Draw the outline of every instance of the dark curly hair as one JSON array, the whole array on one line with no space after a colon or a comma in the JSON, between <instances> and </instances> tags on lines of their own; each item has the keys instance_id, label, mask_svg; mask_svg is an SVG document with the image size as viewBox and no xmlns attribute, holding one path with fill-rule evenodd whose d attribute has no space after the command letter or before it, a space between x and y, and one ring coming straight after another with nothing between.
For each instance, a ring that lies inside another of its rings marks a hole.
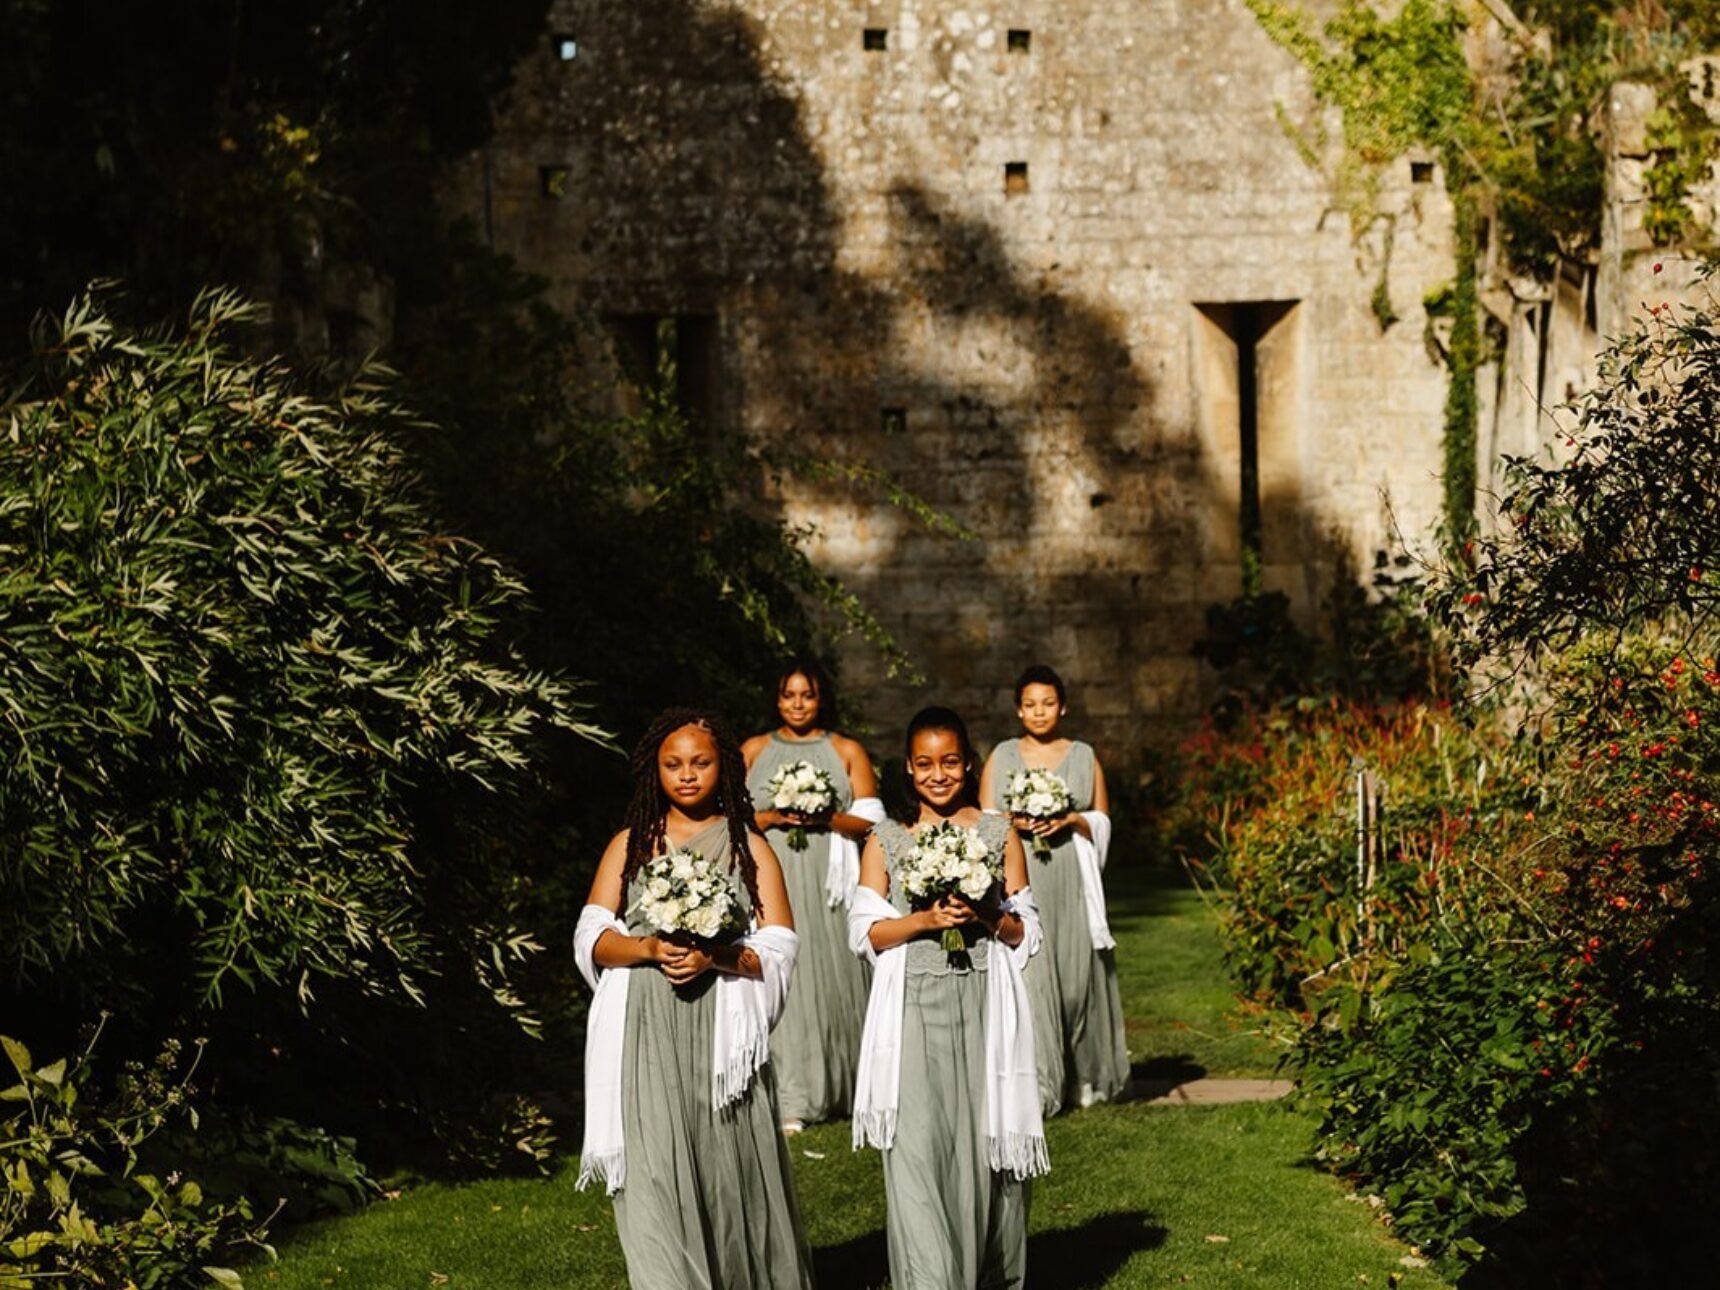
<instances>
[{"instance_id":1,"label":"dark curly hair","mask_svg":"<svg viewBox=\"0 0 1720 1290\"><path fill-rule=\"evenodd\" d=\"M622 883L624 893L643 865L666 844L666 817L670 804L662 787L657 766L657 755L666 738L687 725L709 732L718 751L717 805L726 818L732 868L738 868L756 909L759 905L756 864L748 840L755 830L754 811L746 782L746 771L740 745L721 716L713 712L689 708L672 708L659 715L637 742L629 759L635 787L625 820L628 836Z\"/></svg>"},{"instance_id":2,"label":"dark curly hair","mask_svg":"<svg viewBox=\"0 0 1720 1290\"><path fill-rule=\"evenodd\" d=\"M953 709L940 706L929 706L917 713L909 723L904 743L903 778L903 794L897 809L898 822L911 825L919 818L920 799L914 783L911 765L915 736L925 731L942 731L952 733L957 737L964 761L964 781L957 800L962 805L979 808L979 771L978 760L965 722Z\"/></svg>"},{"instance_id":3,"label":"dark curly hair","mask_svg":"<svg viewBox=\"0 0 1720 1290\"><path fill-rule=\"evenodd\" d=\"M1019 708L1026 688L1031 685L1037 684L1050 686L1055 690L1060 706L1067 706L1067 693L1065 683L1059 674L1047 664L1033 664L1024 670L1015 682L1014 691L1015 703Z\"/></svg>"}]
</instances>

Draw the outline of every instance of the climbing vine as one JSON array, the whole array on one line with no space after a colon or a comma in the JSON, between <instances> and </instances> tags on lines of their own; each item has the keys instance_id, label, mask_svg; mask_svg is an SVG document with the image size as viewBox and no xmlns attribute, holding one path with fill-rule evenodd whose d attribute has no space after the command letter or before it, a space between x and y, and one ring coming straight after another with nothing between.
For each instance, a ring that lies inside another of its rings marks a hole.
<instances>
[{"instance_id":1,"label":"climbing vine","mask_svg":"<svg viewBox=\"0 0 1720 1290\"><path fill-rule=\"evenodd\" d=\"M1720 128L1693 96L1688 59L1720 43L1720 8L1710 0L1645 0L1631 7L1614 0L1518 0L1514 8L1503 0L1407 0L1393 11L1375 0L1346 0L1334 18L1320 26L1296 0L1246 0L1264 30L1309 69L1317 102L1341 111L1343 141L1329 178L1358 238L1391 217L1380 208L1385 171L1415 149L1437 156L1454 205L1455 279L1446 299L1453 325L1443 353L1451 375L1444 423L1445 528L1459 542L1473 531L1477 414L1476 375L1488 355L1479 314L1478 262L1486 229L1497 237L1500 266L1511 273L1545 280L1563 259L1587 260L1598 244L1604 194L1605 159L1596 138L1608 86L1629 77L1657 88L1665 106L1650 123L1647 229L1659 244L1687 243L1700 232L1688 196L1720 153ZM1492 14L1514 52L1505 67L1480 74L1465 52L1471 14ZM1330 153L1323 124L1299 125L1281 108L1279 118L1305 160ZM1389 292L1390 237L1371 304L1383 330L1396 321ZM1711 67L1695 91L1715 95Z\"/></svg>"},{"instance_id":2,"label":"climbing vine","mask_svg":"<svg viewBox=\"0 0 1720 1290\"><path fill-rule=\"evenodd\" d=\"M1486 355L1480 328L1480 309L1478 289L1479 219L1472 187L1466 183L1452 186L1454 206L1455 279L1451 296L1452 332L1445 356L1450 374L1445 403L1442 447L1443 459L1443 514L1448 537L1454 547L1471 536L1475 528L1474 503L1477 480L1478 393L1477 373Z\"/></svg>"},{"instance_id":3,"label":"climbing vine","mask_svg":"<svg viewBox=\"0 0 1720 1290\"><path fill-rule=\"evenodd\" d=\"M1688 198L1693 187L1707 180L1720 149L1720 129L1707 107L1720 99L1714 64L1704 64L1690 92L1670 96L1649 119L1647 143L1651 157L1643 175L1647 199L1644 221L1645 229L1657 245L1685 244L1693 241L1710 242L1714 230L1701 227Z\"/></svg>"}]
</instances>

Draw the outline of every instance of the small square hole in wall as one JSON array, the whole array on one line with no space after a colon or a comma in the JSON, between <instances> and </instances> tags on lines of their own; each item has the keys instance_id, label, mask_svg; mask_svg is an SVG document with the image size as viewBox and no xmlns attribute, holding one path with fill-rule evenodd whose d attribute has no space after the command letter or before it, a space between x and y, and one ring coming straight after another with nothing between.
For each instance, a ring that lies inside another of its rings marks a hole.
<instances>
[{"instance_id":1,"label":"small square hole in wall","mask_svg":"<svg viewBox=\"0 0 1720 1290\"><path fill-rule=\"evenodd\" d=\"M881 428L886 435L901 435L906 433L907 425L906 409L899 407L886 407L881 410Z\"/></svg>"},{"instance_id":2,"label":"small square hole in wall","mask_svg":"<svg viewBox=\"0 0 1720 1290\"><path fill-rule=\"evenodd\" d=\"M863 32L863 49L869 52L881 52L886 50L888 46L887 28L865 28Z\"/></svg>"},{"instance_id":3,"label":"small square hole in wall","mask_svg":"<svg viewBox=\"0 0 1720 1290\"><path fill-rule=\"evenodd\" d=\"M553 36L552 41L558 61L569 62L577 58L579 50L577 38L566 34Z\"/></svg>"},{"instance_id":4,"label":"small square hole in wall","mask_svg":"<svg viewBox=\"0 0 1720 1290\"><path fill-rule=\"evenodd\" d=\"M1004 168L1004 186L1006 194L1011 195L1024 194L1030 192L1028 162L1007 162Z\"/></svg>"},{"instance_id":5,"label":"small square hole in wall","mask_svg":"<svg viewBox=\"0 0 1720 1290\"><path fill-rule=\"evenodd\" d=\"M1426 161L1411 161L1411 179L1414 184L1428 184L1433 182L1435 169L1434 163Z\"/></svg>"},{"instance_id":6,"label":"small square hole in wall","mask_svg":"<svg viewBox=\"0 0 1720 1290\"><path fill-rule=\"evenodd\" d=\"M1032 32L1026 29L1008 29L1006 41L1008 52L1015 54L1027 54L1031 52Z\"/></svg>"},{"instance_id":7,"label":"small square hole in wall","mask_svg":"<svg viewBox=\"0 0 1720 1290\"><path fill-rule=\"evenodd\" d=\"M569 167L563 165L539 166L540 195L546 198L559 199L566 195L570 177Z\"/></svg>"}]
</instances>

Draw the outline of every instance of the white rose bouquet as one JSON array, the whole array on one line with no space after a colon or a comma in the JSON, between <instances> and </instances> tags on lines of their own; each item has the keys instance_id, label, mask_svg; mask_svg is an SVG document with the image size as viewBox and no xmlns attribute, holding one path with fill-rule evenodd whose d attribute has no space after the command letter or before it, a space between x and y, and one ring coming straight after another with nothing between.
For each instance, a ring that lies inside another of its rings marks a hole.
<instances>
[{"instance_id":1,"label":"white rose bouquet","mask_svg":"<svg viewBox=\"0 0 1720 1290\"><path fill-rule=\"evenodd\" d=\"M836 786L826 770L808 761L800 760L784 764L772 776L767 785L773 807L780 811L793 811L803 815L816 816L834 808L837 800ZM797 824L789 829L788 845L794 850L803 851L809 846L805 828Z\"/></svg>"},{"instance_id":2,"label":"white rose bouquet","mask_svg":"<svg viewBox=\"0 0 1720 1290\"><path fill-rule=\"evenodd\" d=\"M673 849L649 859L640 871L641 895L638 905L641 915L657 932L670 936L692 937L708 941L742 930L742 912L730 882L718 863L693 850Z\"/></svg>"},{"instance_id":3,"label":"white rose bouquet","mask_svg":"<svg viewBox=\"0 0 1720 1290\"><path fill-rule=\"evenodd\" d=\"M995 858L977 830L945 821L925 828L915 835L915 846L895 875L912 905L923 907L946 895L958 894L975 903L984 899L1003 879L1001 854ZM965 944L960 927L945 928L941 943L946 952L962 951Z\"/></svg>"},{"instance_id":4,"label":"white rose bouquet","mask_svg":"<svg viewBox=\"0 0 1720 1290\"><path fill-rule=\"evenodd\" d=\"M1067 814L1073 806L1073 799L1064 780L1049 769L1029 768L1012 774L1002 798L1002 804L1009 813L1039 820L1053 820ZM1031 841L1034 854L1041 857L1051 854L1051 845L1048 839L1035 835Z\"/></svg>"}]
</instances>

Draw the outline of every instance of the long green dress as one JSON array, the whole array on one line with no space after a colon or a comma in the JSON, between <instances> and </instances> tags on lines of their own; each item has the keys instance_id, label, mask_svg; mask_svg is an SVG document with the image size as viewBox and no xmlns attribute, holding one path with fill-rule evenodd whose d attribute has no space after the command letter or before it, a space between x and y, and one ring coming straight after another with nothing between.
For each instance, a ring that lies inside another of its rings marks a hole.
<instances>
[{"instance_id":1,"label":"long green dress","mask_svg":"<svg viewBox=\"0 0 1720 1290\"><path fill-rule=\"evenodd\" d=\"M806 849L797 851L789 845L790 830L770 829L765 834L781 864L800 942L793 987L770 1044L775 1071L782 1117L808 1124L847 1115L851 1107L870 981L870 969L850 951L847 938L847 908L829 906L825 886L832 835L826 830L807 830ZM749 774L748 782L756 810L770 806L768 782L780 767L803 759L826 770L837 788L837 811L846 811L854 798L845 766L828 736L796 742L773 732Z\"/></svg>"},{"instance_id":2,"label":"long green dress","mask_svg":"<svg viewBox=\"0 0 1720 1290\"><path fill-rule=\"evenodd\" d=\"M963 930L969 945L966 963L944 952L935 933L907 943L898 1118L892 1147L883 1154L887 1199L887 1242L892 1290L1017 1290L1024 1285L1030 1184L990 1169L985 1138L987 1099L985 1076L986 981L991 945L984 933L971 927ZM876 829L892 875L891 902L905 915L909 906L893 876L899 861L913 848L913 834L895 821L884 821ZM1007 839L1008 821L990 814L977 825L988 844L1000 852Z\"/></svg>"},{"instance_id":3,"label":"long green dress","mask_svg":"<svg viewBox=\"0 0 1720 1290\"><path fill-rule=\"evenodd\" d=\"M1114 951L1093 948L1072 829L1054 837L1049 856L1035 856L1026 838L1030 885L1039 911L1046 943L1024 970L1033 1010L1043 1113L1050 1117L1070 1102L1080 1105L1117 1098L1128 1085L1130 1069ZM1074 740L1060 765L1052 768L1067 784L1077 812L1092 809L1096 760L1091 746ZM1027 768L1017 738L1000 743L992 757L992 784L1000 799L1014 773Z\"/></svg>"},{"instance_id":4,"label":"long green dress","mask_svg":"<svg viewBox=\"0 0 1720 1290\"><path fill-rule=\"evenodd\" d=\"M707 973L689 985L675 988L658 970L642 967L630 969L623 1069L623 1129L626 1157L626 1184L614 1197L615 1216L633 1290L800 1290L813 1284L809 1251L800 1220L788 1153L780 1132L773 1075L769 1063L759 1070L746 1094L719 1112L712 1106L712 1032L715 1016L717 974ZM685 844L710 858L730 855L726 821L719 819ZM627 891L623 921L632 936L651 933ZM737 874L734 886L746 909L751 902Z\"/></svg>"}]
</instances>

